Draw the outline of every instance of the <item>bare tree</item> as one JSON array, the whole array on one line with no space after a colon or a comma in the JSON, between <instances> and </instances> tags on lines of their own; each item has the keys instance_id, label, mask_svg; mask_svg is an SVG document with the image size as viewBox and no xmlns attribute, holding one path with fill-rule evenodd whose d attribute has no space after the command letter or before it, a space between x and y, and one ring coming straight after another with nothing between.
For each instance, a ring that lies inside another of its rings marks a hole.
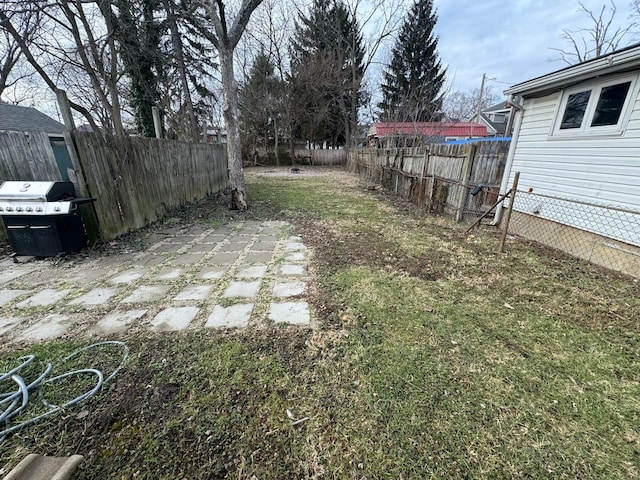
<instances>
[{"instance_id":1,"label":"bare tree","mask_svg":"<svg viewBox=\"0 0 640 480\"><path fill-rule=\"evenodd\" d=\"M559 54L559 59L570 65L583 62L617 50L635 25L635 22L616 28L614 22L617 11L614 1L610 0L609 5L603 4L599 11L589 9L580 1L578 12L585 14L589 20L589 26L573 30L564 29L560 37L570 45L566 49L549 47ZM637 9L639 0L633 0Z\"/></svg>"},{"instance_id":2,"label":"bare tree","mask_svg":"<svg viewBox=\"0 0 640 480\"><path fill-rule=\"evenodd\" d=\"M71 108L82 114L90 125L97 131L96 118L100 118L104 128L120 133L124 132L120 115L120 93L117 87L118 76L115 54L109 41L108 25L101 21L100 9L95 1L66 0L55 0L51 2L42 2L35 0L26 0L19 2L4 0L0 2L0 26L13 40L24 57L51 90L67 89L75 101L70 101ZM20 25L30 16L36 16L38 20L31 35L26 35ZM109 9L110 0L103 0L99 5ZM77 102L82 98L82 104Z\"/></svg>"},{"instance_id":3,"label":"bare tree","mask_svg":"<svg viewBox=\"0 0 640 480\"><path fill-rule=\"evenodd\" d=\"M23 57L20 47L11 34L4 28L0 27L0 97L10 88L14 87L19 82L26 79L32 75L32 71L28 72L24 67ZM38 21L38 16L37 12L31 12L19 13L15 12L11 17L16 19L16 27L22 37L31 41L37 29Z\"/></svg>"},{"instance_id":4,"label":"bare tree","mask_svg":"<svg viewBox=\"0 0 640 480\"><path fill-rule=\"evenodd\" d=\"M480 91L477 87L468 91L455 91L446 93L444 97L443 106L444 116L447 121L472 121L477 115ZM493 91L491 87L485 87L482 94L482 99L480 99L481 110L484 110L497 102L499 97Z\"/></svg>"},{"instance_id":5,"label":"bare tree","mask_svg":"<svg viewBox=\"0 0 640 480\"><path fill-rule=\"evenodd\" d=\"M234 70L234 51L246 28L253 12L263 0L243 0L241 5L233 20L227 18L226 6L223 0L212 0L206 6L207 17L213 23L214 31L207 35L218 51L224 98L225 102L224 115L227 131L227 145L229 177L231 189L231 208L244 211L248 208L246 188L242 163L240 132L240 121L238 91Z\"/></svg>"}]
</instances>

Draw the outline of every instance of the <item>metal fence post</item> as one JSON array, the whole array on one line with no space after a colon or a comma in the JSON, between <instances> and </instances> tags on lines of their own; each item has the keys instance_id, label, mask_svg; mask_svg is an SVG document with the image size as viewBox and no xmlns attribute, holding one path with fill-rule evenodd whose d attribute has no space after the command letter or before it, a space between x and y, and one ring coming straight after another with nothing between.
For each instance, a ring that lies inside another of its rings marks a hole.
<instances>
[{"instance_id":1,"label":"metal fence post","mask_svg":"<svg viewBox=\"0 0 640 480\"><path fill-rule=\"evenodd\" d=\"M499 249L499 253L504 253L504 248L510 220L511 215L513 207L518 184L520 173L519 171L515 172L512 188L511 191L511 196L505 218L503 219L504 225L500 241Z\"/></svg>"}]
</instances>

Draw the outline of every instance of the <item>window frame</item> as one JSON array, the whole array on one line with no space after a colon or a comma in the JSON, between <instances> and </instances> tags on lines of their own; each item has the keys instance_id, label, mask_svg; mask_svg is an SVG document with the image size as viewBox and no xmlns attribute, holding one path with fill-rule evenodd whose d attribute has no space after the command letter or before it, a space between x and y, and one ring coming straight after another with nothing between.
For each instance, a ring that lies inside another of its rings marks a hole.
<instances>
[{"instance_id":1,"label":"window frame","mask_svg":"<svg viewBox=\"0 0 640 480\"><path fill-rule=\"evenodd\" d=\"M549 137L558 138L577 137L607 135L621 135L625 130L638 95L638 74L630 75L626 75L613 77L605 80L600 79L573 86L562 90ZM622 106L618 122L613 125L591 126L599 99L603 88L625 83L630 82L627 94ZM560 129L566 110L568 100L571 95L589 90L590 94L580 128Z\"/></svg>"}]
</instances>

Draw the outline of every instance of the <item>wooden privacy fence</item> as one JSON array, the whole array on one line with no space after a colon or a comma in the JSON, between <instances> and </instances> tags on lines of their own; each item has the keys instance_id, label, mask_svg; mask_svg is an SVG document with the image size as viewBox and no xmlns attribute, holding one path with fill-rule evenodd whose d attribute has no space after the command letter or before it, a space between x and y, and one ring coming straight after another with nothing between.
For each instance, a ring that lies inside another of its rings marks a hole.
<instances>
[{"instance_id":1,"label":"wooden privacy fence","mask_svg":"<svg viewBox=\"0 0 640 480\"><path fill-rule=\"evenodd\" d=\"M345 165L347 158L347 150L339 149L318 149L314 150L306 149L296 149L295 151L296 161L299 163L317 166L326 166Z\"/></svg>"},{"instance_id":2,"label":"wooden privacy fence","mask_svg":"<svg viewBox=\"0 0 640 480\"><path fill-rule=\"evenodd\" d=\"M402 197L437 214L445 214L453 216L458 222L467 215L478 216L488 210L497 200L509 147L509 141L494 141L452 145L440 144L429 145L425 147L398 149L361 149L349 151L348 168L357 173L363 180L381 185ZM471 195L472 190L479 185L483 186L475 195Z\"/></svg>"},{"instance_id":3,"label":"wooden privacy fence","mask_svg":"<svg viewBox=\"0 0 640 480\"><path fill-rule=\"evenodd\" d=\"M91 133L74 133L66 139L74 142L82 167L89 194L96 198L95 207L103 240L110 240L130 231L138 229L160 218L173 208L195 201L222 190L228 186L226 154L222 145L197 144L148 138L107 136Z\"/></svg>"},{"instance_id":4,"label":"wooden privacy fence","mask_svg":"<svg viewBox=\"0 0 640 480\"><path fill-rule=\"evenodd\" d=\"M15 133L0 132L0 180L56 181L68 178L75 183L77 196L88 195L97 199L96 204L82 206L85 219L89 220L88 230L92 230L96 220L101 240L108 241L144 226L162 217L169 210L220 191L228 186L228 178L226 154L223 145L195 144L175 141L133 137L116 137L84 132L65 133L64 138L71 154L69 162L54 156L51 137L43 132ZM0 226L0 238L4 234Z\"/></svg>"},{"instance_id":5,"label":"wooden privacy fence","mask_svg":"<svg viewBox=\"0 0 640 480\"><path fill-rule=\"evenodd\" d=\"M62 180L61 173L56 162L48 133L42 132L0 132L0 182L7 180L21 180L30 181L45 180L49 181Z\"/></svg>"}]
</instances>

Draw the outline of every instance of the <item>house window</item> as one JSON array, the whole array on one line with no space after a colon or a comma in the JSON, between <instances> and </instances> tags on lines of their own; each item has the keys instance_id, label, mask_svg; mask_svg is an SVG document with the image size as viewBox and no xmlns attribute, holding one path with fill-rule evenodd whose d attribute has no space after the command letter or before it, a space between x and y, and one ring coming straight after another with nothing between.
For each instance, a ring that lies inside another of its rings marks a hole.
<instances>
[{"instance_id":1,"label":"house window","mask_svg":"<svg viewBox=\"0 0 640 480\"><path fill-rule=\"evenodd\" d=\"M567 129L580 128L582 124L583 120L591 93L591 90L574 93L569 95L560 127L562 130Z\"/></svg>"},{"instance_id":2,"label":"house window","mask_svg":"<svg viewBox=\"0 0 640 480\"><path fill-rule=\"evenodd\" d=\"M619 120L621 112L631 84L631 82L624 83L603 87L600 94L591 124L591 127L610 125L616 125Z\"/></svg>"},{"instance_id":3,"label":"house window","mask_svg":"<svg viewBox=\"0 0 640 480\"><path fill-rule=\"evenodd\" d=\"M621 133L631 105L631 92L635 92L635 78L620 78L599 85L595 84L564 91L557 116L557 123L553 134L560 135L582 135Z\"/></svg>"}]
</instances>

